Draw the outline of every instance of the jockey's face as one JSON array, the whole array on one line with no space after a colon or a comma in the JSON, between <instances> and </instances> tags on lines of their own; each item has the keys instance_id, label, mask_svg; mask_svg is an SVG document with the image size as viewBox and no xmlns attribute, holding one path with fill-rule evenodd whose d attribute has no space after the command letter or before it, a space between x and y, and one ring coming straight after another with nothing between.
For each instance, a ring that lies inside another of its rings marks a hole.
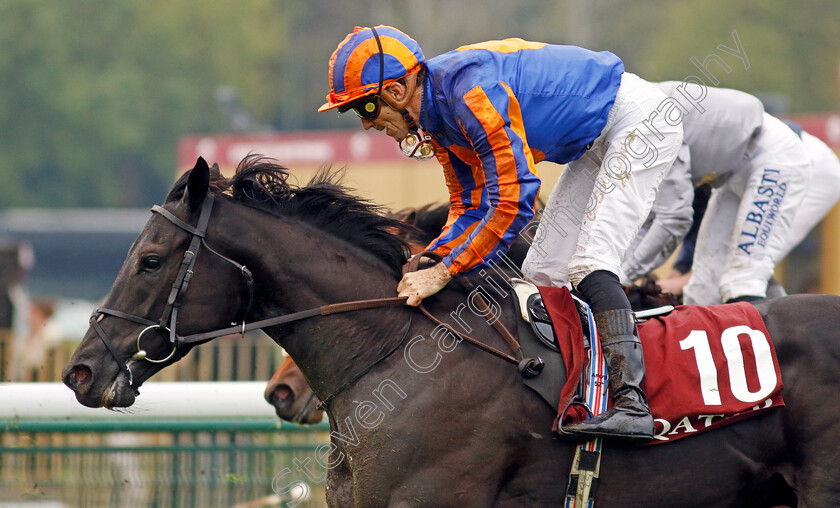
<instances>
[{"instance_id":1,"label":"jockey's face","mask_svg":"<svg viewBox=\"0 0 840 508\"><path fill-rule=\"evenodd\" d=\"M366 130L372 128L386 133L399 143L408 136L409 131L407 123L400 111L404 107L410 114L416 118L421 102L419 94L413 93L415 76L413 75L405 79L394 82L383 88L379 102L379 113L374 119L361 118L362 125Z\"/></svg>"},{"instance_id":2,"label":"jockey's face","mask_svg":"<svg viewBox=\"0 0 840 508\"><path fill-rule=\"evenodd\" d=\"M393 108L385 101L381 101L379 112L376 118L371 120L363 118L360 119L365 130L372 128L386 133L398 142L402 141L408 134L408 127L406 122L400 112Z\"/></svg>"}]
</instances>

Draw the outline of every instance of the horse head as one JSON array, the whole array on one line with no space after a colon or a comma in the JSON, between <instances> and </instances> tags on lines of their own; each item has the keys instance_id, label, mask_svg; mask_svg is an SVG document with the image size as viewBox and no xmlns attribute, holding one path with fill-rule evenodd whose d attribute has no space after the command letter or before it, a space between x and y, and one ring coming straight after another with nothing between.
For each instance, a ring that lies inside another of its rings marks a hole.
<instances>
[{"instance_id":1,"label":"horse head","mask_svg":"<svg viewBox=\"0 0 840 508\"><path fill-rule=\"evenodd\" d=\"M376 206L353 197L331 179L332 173L321 174L306 187L294 187L287 183L288 171L257 155L244 159L230 181L200 158L194 168L177 181L162 206L154 206L154 213L131 248L108 297L90 319L91 326L63 372L63 380L82 404L92 407L126 407L132 405L144 380L186 355L192 347L220 335L245 331L245 317L249 323L264 317L295 312L337 302L393 296L382 288L393 290L408 252L406 244L389 231L408 226L379 214ZM304 343L309 328L321 329L311 324L300 325L301 334L288 333L295 325L278 324L266 332L274 338L294 334ZM300 346L314 357L321 347L329 349L328 341L319 341L316 348ZM360 279L352 270L353 266L365 266L370 274ZM331 372L340 377L346 368L336 364ZM377 347L361 356L377 354Z\"/></svg>"},{"instance_id":2,"label":"horse head","mask_svg":"<svg viewBox=\"0 0 840 508\"><path fill-rule=\"evenodd\" d=\"M266 401L273 406L278 417L284 420L297 423L312 424L322 422L325 412L317 407L319 402L302 373L291 357L286 357L283 363L276 371L267 384L264 394Z\"/></svg>"},{"instance_id":3,"label":"horse head","mask_svg":"<svg viewBox=\"0 0 840 508\"><path fill-rule=\"evenodd\" d=\"M182 344L172 338L210 328L222 328L241 318L240 314L248 304L241 267L222 256L204 243L206 223L201 225L202 212L208 221L211 212L210 188L223 180L216 166L211 170L200 157L195 167L176 184L162 207L155 207L153 215L130 249L109 295L91 317L91 325L63 372L63 382L74 391L79 402L90 407L123 407L132 405L142 383L158 371L182 358L196 343Z\"/></svg>"}]
</instances>

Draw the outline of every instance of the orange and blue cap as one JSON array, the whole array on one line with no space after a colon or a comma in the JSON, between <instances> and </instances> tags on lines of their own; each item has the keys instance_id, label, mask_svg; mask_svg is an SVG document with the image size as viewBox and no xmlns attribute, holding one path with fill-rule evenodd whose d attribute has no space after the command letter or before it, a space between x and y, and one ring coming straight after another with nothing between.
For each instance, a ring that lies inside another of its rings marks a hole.
<instances>
[{"instance_id":1,"label":"orange and blue cap","mask_svg":"<svg viewBox=\"0 0 840 508\"><path fill-rule=\"evenodd\" d=\"M327 102L317 110L321 112L348 104L378 91L392 82L419 71L425 60L422 51L417 42L399 30L389 26L379 25L374 29L367 27L356 27L338 46L329 61L329 77L331 89L327 97Z\"/></svg>"}]
</instances>

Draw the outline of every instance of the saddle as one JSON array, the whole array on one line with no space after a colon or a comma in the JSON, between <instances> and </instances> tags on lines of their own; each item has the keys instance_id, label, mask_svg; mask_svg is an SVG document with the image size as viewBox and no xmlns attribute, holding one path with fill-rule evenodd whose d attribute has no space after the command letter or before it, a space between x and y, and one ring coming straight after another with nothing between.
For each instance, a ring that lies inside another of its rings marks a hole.
<instances>
[{"instance_id":1,"label":"saddle","mask_svg":"<svg viewBox=\"0 0 840 508\"><path fill-rule=\"evenodd\" d=\"M553 322L547 310L538 287L524 279L513 278L509 280L518 316L522 319L517 320L517 329L521 348L524 356L541 359L545 366L540 374L533 377L522 376L524 383L538 394L555 411L560 403L565 381L567 386L576 383L575 391L582 391L584 384L583 375L577 380L567 379L567 366L564 361ZM585 351L591 348L593 318L587 304L578 297L572 294L577 312ZM666 315L675 309L669 305L635 313L637 322L642 322L650 317Z\"/></svg>"},{"instance_id":2,"label":"saddle","mask_svg":"<svg viewBox=\"0 0 840 508\"><path fill-rule=\"evenodd\" d=\"M654 439L645 444L662 444L706 432L748 417L783 406L781 374L771 338L758 311L749 302L705 307L692 305L668 306L635 313L638 331L643 346L647 370L645 381L647 398L656 423ZM564 422L584 420L589 409L605 410L599 401L611 402L604 393L607 371L600 371L604 360L597 355L597 332L587 304L564 288L547 287L537 288L526 281L511 280L520 315L518 328L523 354L540 359L544 365L543 374L522 381L558 412L555 427L561 417ZM590 394L600 394L591 400L583 395L588 385ZM534 296L537 289L543 305Z\"/></svg>"}]
</instances>

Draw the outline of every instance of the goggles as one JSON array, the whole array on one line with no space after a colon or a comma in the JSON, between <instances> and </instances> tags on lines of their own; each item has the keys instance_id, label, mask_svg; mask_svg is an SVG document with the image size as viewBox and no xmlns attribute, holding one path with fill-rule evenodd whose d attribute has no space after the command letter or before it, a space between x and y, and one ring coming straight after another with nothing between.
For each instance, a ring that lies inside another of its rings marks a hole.
<instances>
[{"instance_id":1,"label":"goggles","mask_svg":"<svg viewBox=\"0 0 840 508\"><path fill-rule=\"evenodd\" d=\"M339 108L339 112L343 113L349 110L353 110L360 118L368 120L374 120L378 115L380 108L380 97L377 93L363 98L343 108Z\"/></svg>"}]
</instances>

